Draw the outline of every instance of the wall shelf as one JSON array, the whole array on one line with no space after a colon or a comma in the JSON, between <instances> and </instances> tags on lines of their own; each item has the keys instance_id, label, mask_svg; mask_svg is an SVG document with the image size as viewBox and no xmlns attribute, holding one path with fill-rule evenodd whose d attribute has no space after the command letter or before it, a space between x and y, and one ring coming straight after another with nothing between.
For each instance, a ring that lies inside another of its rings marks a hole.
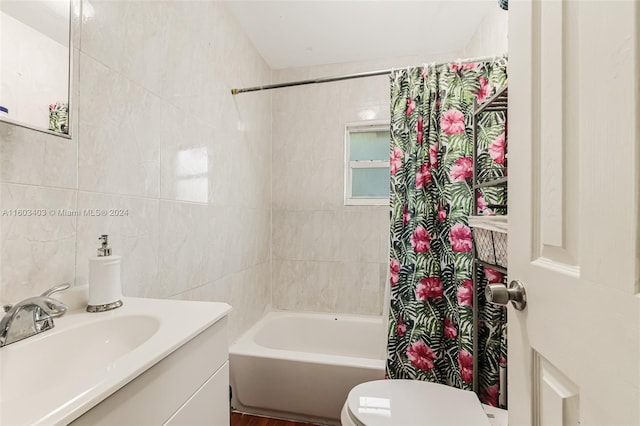
<instances>
[{"instance_id":1,"label":"wall shelf","mask_svg":"<svg viewBox=\"0 0 640 426\"><path fill-rule=\"evenodd\" d=\"M474 109L474 114L477 115L483 112L492 111L506 111L508 106L508 87L504 87L499 91L491 97L484 103Z\"/></svg>"},{"instance_id":2,"label":"wall shelf","mask_svg":"<svg viewBox=\"0 0 640 426\"><path fill-rule=\"evenodd\" d=\"M507 140L508 88L504 87L482 104L474 107L473 122L473 151L472 155L473 165L472 189L474 196L472 216L482 216L487 211L480 211L478 204L479 194L486 196L489 192L503 191L504 200L497 203L485 203L482 209L492 209L491 214L507 215L507 192L508 188L507 165ZM472 227L474 242L472 251L473 257L473 321L474 325L473 336L473 389L477 394L479 390L479 363L478 356L480 348L478 325L480 317L479 294L484 277L484 268L490 268L503 274L503 280L507 279L506 232L506 226L494 230L490 227L486 229L476 220L478 227ZM485 114L504 114L504 157L503 162L496 164L494 158L488 161L489 149L486 140L480 145L479 136L484 135L479 132L479 123L486 118ZM500 390L499 404L501 408L506 408L507 403L506 394L506 370L500 370L499 386ZM482 177L490 174L496 177L489 180L481 181ZM492 260L501 265L485 261ZM484 164L484 174L480 172ZM483 256L479 256L479 250Z\"/></svg>"},{"instance_id":3,"label":"wall shelf","mask_svg":"<svg viewBox=\"0 0 640 426\"><path fill-rule=\"evenodd\" d=\"M495 270L504 274L507 274L507 269L501 266L482 261L478 259L474 259L476 263L481 266L490 268Z\"/></svg>"},{"instance_id":4,"label":"wall shelf","mask_svg":"<svg viewBox=\"0 0 640 426\"><path fill-rule=\"evenodd\" d=\"M483 182L477 183L474 182L474 188L481 188L497 186L501 185L505 185L509 182L507 177L502 177L500 178L491 180Z\"/></svg>"}]
</instances>

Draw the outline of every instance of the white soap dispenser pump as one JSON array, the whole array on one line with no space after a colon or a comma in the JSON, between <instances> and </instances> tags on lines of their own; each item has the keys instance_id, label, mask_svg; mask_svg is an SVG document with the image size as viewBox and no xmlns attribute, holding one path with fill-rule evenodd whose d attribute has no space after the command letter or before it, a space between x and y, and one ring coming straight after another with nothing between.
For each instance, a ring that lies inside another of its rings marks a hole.
<instances>
[{"instance_id":1,"label":"white soap dispenser pump","mask_svg":"<svg viewBox=\"0 0 640 426\"><path fill-rule=\"evenodd\" d=\"M103 312L118 308L123 305L122 299L121 280L120 271L121 257L112 255L111 249L108 245L108 235L101 235L99 239L101 243L97 256L89 258L89 297L88 301L87 312Z\"/></svg>"}]
</instances>

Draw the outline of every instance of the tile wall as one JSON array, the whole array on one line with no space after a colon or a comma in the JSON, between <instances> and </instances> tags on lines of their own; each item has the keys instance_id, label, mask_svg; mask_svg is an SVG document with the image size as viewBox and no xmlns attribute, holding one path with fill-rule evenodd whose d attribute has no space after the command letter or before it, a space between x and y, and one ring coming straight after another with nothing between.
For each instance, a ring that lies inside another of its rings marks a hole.
<instances>
[{"instance_id":1,"label":"tile wall","mask_svg":"<svg viewBox=\"0 0 640 426\"><path fill-rule=\"evenodd\" d=\"M231 97L231 87L270 83L272 72L221 2L161 2L84 0L81 17L75 16L74 28L75 66L73 81L76 110L72 141L0 123L0 208L82 211L86 209L119 209L127 212L125 216L98 217L92 216L0 217L1 266L0 301L8 303L33 295L62 282L87 283L88 257L95 255L100 233L109 234L114 252L122 256L123 294L131 296L229 301L234 307L231 335L236 335L257 320L270 305L271 195L271 93L267 92Z\"/></svg>"},{"instance_id":2,"label":"tile wall","mask_svg":"<svg viewBox=\"0 0 640 426\"><path fill-rule=\"evenodd\" d=\"M97 235L109 233L115 254L122 255L123 292L130 296L226 301L233 305L232 339L256 321L268 309L367 314L383 313L387 263L388 207L343 206L344 125L350 122L389 119L389 89L387 76L231 96L230 88L275 82L359 72L499 53L506 49L506 35L482 27L464 51L441 55L271 71L221 2L163 2L84 0L81 16L74 17L74 109L73 137L71 141L0 123L0 209L62 209L70 211L117 209L128 212L125 216L90 216L0 217L0 302L14 302L62 282L87 283L87 260L98 246ZM488 52L483 46L495 39Z\"/></svg>"},{"instance_id":3,"label":"tile wall","mask_svg":"<svg viewBox=\"0 0 640 426\"><path fill-rule=\"evenodd\" d=\"M273 305L276 309L378 315L383 313L388 261L389 206L344 206L344 131L347 123L389 119L389 76L379 76L317 85L301 86L279 90L273 94ZM291 81L424 64L426 58L406 57L398 59L312 67L274 71L274 81ZM427 58L428 62L456 59L456 54L444 54Z\"/></svg>"},{"instance_id":4,"label":"tile wall","mask_svg":"<svg viewBox=\"0 0 640 426\"><path fill-rule=\"evenodd\" d=\"M382 76L277 90L273 95L273 306L277 309L378 315L384 312L388 261L389 208L385 206L345 206L343 202L344 192L344 128L347 123L389 119L389 77ZM448 61L459 59L497 55L507 52L507 13L496 6L487 15L464 49L460 51L424 57L407 57L385 60L300 68L274 71L274 82L291 81Z\"/></svg>"}]
</instances>

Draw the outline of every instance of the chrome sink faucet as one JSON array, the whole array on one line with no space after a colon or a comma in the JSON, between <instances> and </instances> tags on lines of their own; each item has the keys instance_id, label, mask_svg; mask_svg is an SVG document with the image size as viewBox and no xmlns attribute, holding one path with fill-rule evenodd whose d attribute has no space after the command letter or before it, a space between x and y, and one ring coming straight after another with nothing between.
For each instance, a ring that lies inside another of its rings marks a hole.
<instances>
[{"instance_id":1,"label":"chrome sink faucet","mask_svg":"<svg viewBox=\"0 0 640 426\"><path fill-rule=\"evenodd\" d=\"M0 321L0 347L10 344L53 328L54 326L53 319L64 315L67 310L67 306L63 303L49 296L59 291L66 290L71 286L68 282L54 287L48 290L39 296L28 298L14 305L5 305L4 309L6 313Z\"/></svg>"}]
</instances>

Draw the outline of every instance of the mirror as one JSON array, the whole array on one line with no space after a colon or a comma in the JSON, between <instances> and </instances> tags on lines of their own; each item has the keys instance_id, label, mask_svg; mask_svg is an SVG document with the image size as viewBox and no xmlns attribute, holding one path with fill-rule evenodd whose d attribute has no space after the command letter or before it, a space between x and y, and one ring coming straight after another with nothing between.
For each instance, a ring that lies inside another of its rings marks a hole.
<instances>
[{"instance_id":1,"label":"mirror","mask_svg":"<svg viewBox=\"0 0 640 426\"><path fill-rule=\"evenodd\" d=\"M0 0L0 120L65 137L70 137L70 119L69 115L70 97L71 41L70 37L71 19L71 7L70 0Z\"/></svg>"}]
</instances>

